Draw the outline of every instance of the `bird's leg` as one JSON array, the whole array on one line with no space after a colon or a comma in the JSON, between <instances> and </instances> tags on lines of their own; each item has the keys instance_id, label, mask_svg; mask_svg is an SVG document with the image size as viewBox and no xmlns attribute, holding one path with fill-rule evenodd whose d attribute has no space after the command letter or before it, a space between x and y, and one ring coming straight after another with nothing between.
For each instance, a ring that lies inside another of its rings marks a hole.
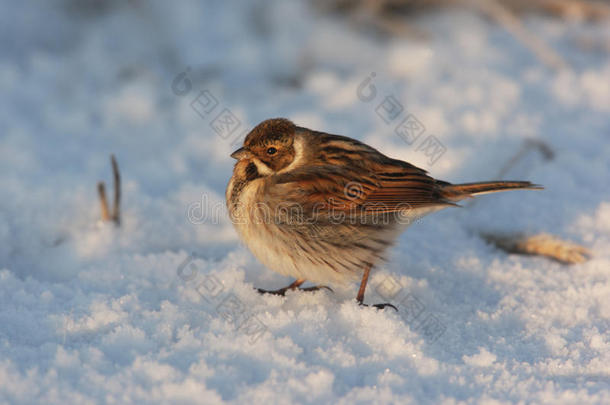
<instances>
[{"instance_id":1,"label":"bird's leg","mask_svg":"<svg viewBox=\"0 0 610 405\"><path fill-rule=\"evenodd\" d=\"M304 288L299 287L307 280L303 279L297 279L292 283L288 286L277 290L271 290L257 289L259 293L264 294L271 294L285 296L286 291L298 289L302 291L316 291L323 288L331 291L333 290L326 286L316 286Z\"/></svg>"},{"instance_id":2,"label":"bird's leg","mask_svg":"<svg viewBox=\"0 0 610 405\"><path fill-rule=\"evenodd\" d=\"M369 275L371 268L372 267L368 266L365 269L363 276L357 296L357 300L360 305L363 305L364 295L369 276Z\"/></svg>"},{"instance_id":3,"label":"bird's leg","mask_svg":"<svg viewBox=\"0 0 610 405\"><path fill-rule=\"evenodd\" d=\"M364 295L369 276L371 268L371 266L366 266L363 276L358 293L356 299L359 305L364 306L369 306L363 303L364 299ZM383 303L381 304L376 304L371 306L379 309L383 309L387 307L391 307L396 311L398 311L396 307L389 303Z\"/></svg>"}]
</instances>

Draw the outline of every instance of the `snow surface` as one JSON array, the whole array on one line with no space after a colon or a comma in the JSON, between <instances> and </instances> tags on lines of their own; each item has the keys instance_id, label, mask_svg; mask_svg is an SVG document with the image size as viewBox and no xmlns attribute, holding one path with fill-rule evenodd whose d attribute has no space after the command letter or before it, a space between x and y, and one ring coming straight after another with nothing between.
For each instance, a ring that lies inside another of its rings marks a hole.
<instances>
[{"instance_id":1,"label":"snow surface","mask_svg":"<svg viewBox=\"0 0 610 405\"><path fill-rule=\"evenodd\" d=\"M433 35L429 42L381 38L353 29L344 21L318 16L302 2L266 1L260 7L251 2L4 2L0 21L0 402L5 403L461 403L610 403L610 57L598 48L577 46L581 37L602 45L610 42L610 26L529 17L525 23L563 55L573 70L551 72L501 28L472 15L453 12L423 17L418 23ZM358 307L354 299L358 285L313 293L288 293L286 297L259 296L252 287L278 288L292 281L263 268L240 244L224 209L224 190L234 162L228 157L245 131L265 118L284 116L303 126L359 138L389 154L428 169L435 177L455 182L493 179L529 137L541 139L556 153L550 162L533 150L506 175L546 185L545 192L522 191L482 197L474 204L433 214L411 227L371 279L366 302L395 302L401 312ZM547 232L590 246L595 257L582 265L567 266L541 258L508 255L486 244L477 234L481 231ZM104 179L111 190L110 153L117 155L123 178L122 227L100 223L95 183ZM225 107L242 122L234 133L214 132L212 121ZM393 129L411 114L425 127L424 135L400 138ZM442 154L427 156L424 140L439 140Z\"/></svg>"}]
</instances>

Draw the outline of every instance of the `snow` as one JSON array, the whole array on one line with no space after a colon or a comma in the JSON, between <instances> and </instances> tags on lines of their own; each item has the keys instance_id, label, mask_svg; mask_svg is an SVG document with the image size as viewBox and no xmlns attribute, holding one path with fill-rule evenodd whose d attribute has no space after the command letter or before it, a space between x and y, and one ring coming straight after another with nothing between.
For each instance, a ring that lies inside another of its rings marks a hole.
<instances>
[{"instance_id":1,"label":"snow","mask_svg":"<svg viewBox=\"0 0 610 405\"><path fill-rule=\"evenodd\" d=\"M4 2L0 19L0 345L0 403L510 403L610 403L610 120L610 57L601 51L576 46L580 34L606 44L610 38L609 24L566 23L542 17L528 17L525 25L560 51L573 70L551 72L501 28L475 16L454 11L425 16L418 23L434 35L428 42L378 38L353 29L344 21L318 15L303 2L265 1L260 9L245 0L228 5L223 2L101 2L94 12L90 2ZM284 116L301 125L358 138L389 154L425 168L438 178L455 182L493 179L528 138L539 138L553 149L555 156L549 161L533 150L505 176L545 185L544 192L521 191L483 197L461 209L447 209L416 222L400 239L391 256L371 277L366 303L392 301L400 312L358 306L354 299L358 285L311 293L289 292L286 297L260 296L253 287L279 288L292 281L263 268L239 242L224 209L224 191L233 163L229 156L245 132L262 119ZM483 242L478 231L548 232L592 248L592 260L568 267L543 258L508 255ZM111 193L110 153L117 156L123 179L122 227L100 222L95 183L103 179ZM412 114L425 129L411 144L394 132L397 125ZM242 123L232 132L213 127L216 117L225 107ZM374 98L364 102L358 88L373 72ZM184 71L190 87L175 87L172 82ZM440 153L430 156L425 146L436 139ZM400 104L379 105L390 97Z\"/></svg>"}]
</instances>

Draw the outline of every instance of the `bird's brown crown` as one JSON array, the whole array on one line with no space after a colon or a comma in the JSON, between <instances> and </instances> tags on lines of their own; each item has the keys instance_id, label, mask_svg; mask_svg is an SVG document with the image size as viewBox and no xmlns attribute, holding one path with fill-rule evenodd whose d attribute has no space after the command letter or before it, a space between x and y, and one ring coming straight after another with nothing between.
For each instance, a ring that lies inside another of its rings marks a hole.
<instances>
[{"instance_id":1,"label":"bird's brown crown","mask_svg":"<svg viewBox=\"0 0 610 405\"><path fill-rule=\"evenodd\" d=\"M266 120L257 125L246 137L244 143L244 148L248 150L262 162L274 171L278 171L287 166L293 161L295 154L293 145L295 133L297 128L291 121L283 118L275 118Z\"/></svg>"},{"instance_id":2,"label":"bird's brown crown","mask_svg":"<svg viewBox=\"0 0 610 405\"><path fill-rule=\"evenodd\" d=\"M246 137L244 143L245 148L257 145L266 145L270 143L277 142L288 143L294 135L296 127L290 120L283 118L274 118L272 119L268 119L258 124Z\"/></svg>"}]
</instances>

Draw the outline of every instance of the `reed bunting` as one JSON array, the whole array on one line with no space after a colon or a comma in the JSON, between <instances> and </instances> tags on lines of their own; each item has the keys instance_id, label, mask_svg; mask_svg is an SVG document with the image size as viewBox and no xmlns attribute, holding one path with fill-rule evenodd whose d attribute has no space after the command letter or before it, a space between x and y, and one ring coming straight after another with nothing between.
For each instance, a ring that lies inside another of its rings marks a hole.
<instances>
[{"instance_id":1,"label":"reed bunting","mask_svg":"<svg viewBox=\"0 0 610 405\"><path fill-rule=\"evenodd\" d=\"M324 133L297 126L287 119L278 118L263 121L246 136L243 146L230 156L238 160L226 191L226 197L229 214L240 237L256 257L271 270L297 279L285 288L273 291L259 290L264 293L284 294L286 290L298 288L307 280L317 283L344 283L352 279L361 279L357 300L362 305L370 271L379 262L401 232L416 219L449 206L455 206L457 201L477 195L513 189L536 189L540 187L526 181L499 181L459 184L453 184L430 177L426 171L406 162L388 157L368 145L348 137ZM391 304L376 304L380 308Z\"/></svg>"}]
</instances>

